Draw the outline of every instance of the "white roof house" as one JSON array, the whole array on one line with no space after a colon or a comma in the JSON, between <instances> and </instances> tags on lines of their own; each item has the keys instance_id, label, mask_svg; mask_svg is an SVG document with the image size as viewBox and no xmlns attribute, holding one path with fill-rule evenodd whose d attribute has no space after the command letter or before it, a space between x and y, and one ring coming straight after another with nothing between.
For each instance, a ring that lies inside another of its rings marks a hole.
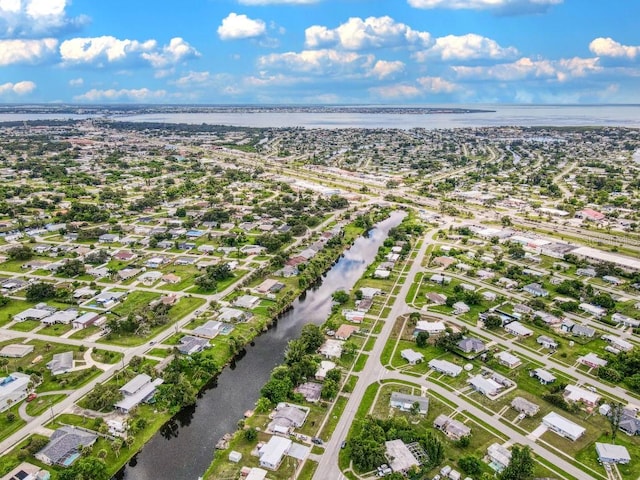
<instances>
[{"instance_id":1,"label":"white roof house","mask_svg":"<svg viewBox=\"0 0 640 480\"><path fill-rule=\"evenodd\" d=\"M457 377L461 373L463 369L459 366L453 363L446 360L431 359L428 364L430 368L436 371L453 377Z\"/></svg>"},{"instance_id":2,"label":"white roof house","mask_svg":"<svg viewBox=\"0 0 640 480\"><path fill-rule=\"evenodd\" d=\"M502 351L495 355L499 362L500 363L510 368L514 368L522 364L521 360L516 356L506 351Z\"/></svg>"},{"instance_id":3,"label":"white roof house","mask_svg":"<svg viewBox=\"0 0 640 480\"><path fill-rule=\"evenodd\" d=\"M10 344L3 347L0 351L0 357L21 358L31 353L34 349L34 345L22 344Z\"/></svg>"},{"instance_id":4,"label":"white roof house","mask_svg":"<svg viewBox=\"0 0 640 480\"><path fill-rule=\"evenodd\" d=\"M26 398L30 376L19 372L15 372L3 378L0 378L0 412L3 412L18 402Z\"/></svg>"},{"instance_id":5,"label":"white roof house","mask_svg":"<svg viewBox=\"0 0 640 480\"><path fill-rule=\"evenodd\" d=\"M389 461L389 465L393 472L405 472L412 468L412 467L420 465L420 463L404 442L399 439L384 442L386 451L385 455Z\"/></svg>"},{"instance_id":6,"label":"white roof house","mask_svg":"<svg viewBox=\"0 0 640 480\"><path fill-rule=\"evenodd\" d=\"M597 368L606 366L608 362L604 359L600 358L596 353L591 352L586 355L579 357L578 361L584 365L593 368Z\"/></svg>"},{"instance_id":7,"label":"white roof house","mask_svg":"<svg viewBox=\"0 0 640 480\"><path fill-rule=\"evenodd\" d=\"M429 402L428 397L423 397L415 395L406 394L398 392L392 392L390 400L390 406L393 408L397 408L403 411L411 411L413 405L417 403L419 407L419 413L426 414L428 410Z\"/></svg>"},{"instance_id":8,"label":"white roof house","mask_svg":"<svg viewBox=\"0 0 640 480\"><path fill-rule=\"evenodd\" d=\"M318 369L315 374L315 378L318 380L324 380L324 379L329 371L335 368L336 368L336 364L334 362L326 360L320 361L320 365Z\"/></svg>"},{"instance_id":9,"label":"white roof house","mask_svg":"<svg viewBox=\"0 0 640 480\"><path fill-rule=\"evenodd\" d=\"M51 315L52 311L51 310L35 308L29 308L13 316L13 320L17 322L21 322L27 320L41 320Z\"/></svg>"},{"instance_id":10,"label":"white roof house","mask_svg":"<svg viewBox=\"0 0 640 480\"><path fill-rule=\"evenodd\" d=\"M444 333L446 329L445 323L441 321L436 321L432 322L419 320L421 321L417 321L415 328L415 332L419 332L421 331L429 333L430 335L434 335Z\"/></svg>"},{"instance_id":11,"label":"white roof house","mask_svg":"<svg viewBox=\"0 0 640 480\"><path fill-rule=\"evenodd\" d=\"M43 319L41 323L50 325L57 324L69 324L78 317L79 313L77 310L67 310L63 311L58 311Z\"/></svg>"},{"instance_id":12,"label":"white roof house","mask_svg":"<svg viewBox=\"0 0 640 480\"><path fill-rule=\"evenodd\" d=\"M291 447L293 442L289 439L273 435L269 440L269 441L258 450L258 454L260 459L260 466L272 470L277 470L279 467L284 457Z\"/></svg>"},{"instance_id":13,"label":"white roof house","mask_svg":"<svg viewBox=\"0 0 640 480\"><path fill-rule=\"evenodd\" d=\"M603 335L601 338L607 341L614 347L622 351L629 351L633 349L634 345L631 343L623 339L613 335Z\"/></svg>"},{"instance_id":14,"label":"white roof house","mask_svg":"<svg viewBox=\"0 0 640 480\"><path fill-rule=\"evenodd\" d=\"M487 455L491 461L491 466L497 470L500 471L508 466L510 462L511 458L511 451L501 445L497 443L493 443L488 447L487 451Z\"/></svg>"},{"instance_id":15,"label":"white roof house","mask_svg":"<svg viewBox=\"0 0 640 480\"><path fill-rule=\"evenodd\" d=\"M414 364L422 362L424 359L424 355L411 349L406 349L401 351L401 357L409 362L409 364L414 365Z\"/></svg>"},{"instance_id":16,"label":"white roof house","mask_svg":"<svg viewBox=\"0 0 640 480\"><path fill-rule=\"evenodd\" d=\"M260 297L249 295L243 295L235 299L234 304L235 306L243 308L252 309L256 307L259 303L261 301Z\"/></svg>"},{"instance_id":17,"label":"white roof house","mask_svg":"<svg viewBox=\"0 0 640 480\"><path fill-rule=\"evenodd\" d=\"M473 389L487 396L494 396L498 394L504 387L504 386L498 383L490 378L485 378L481 375L477 374L469 380L469 384L473 387Z\"/></svg>"},{"instance_id":18,"label":"white roof house","mask_svg":"<svg viewBox=\"0 0 640 480\"><path fill-rule=\"evenodd\" d=\"M341 358L344 342L340 340L331 339L327 339L323 345L319 348L318 352L323 355L327 358Z\"/></svg>"},{"instance_id":19,"label":"white roof house","mask_svg":"<svg viewBox=\"0 0 640 480\"><path fill-rule=\"evenodd\" d=\"M530 329L526 327L518 321L515 321L508 324L504 327L505 331L513 335L517 336L521 336L525 337L533 335L534 332Z\"/></svg>"},{"instance_id":20,"label":"white roof house","mask_svg":"<svg viewBox=\"0 0 640 480\"><path fill-rule=\"evenodd\" d=\"M211 339L217 336L220 332L220 330L223 325L223 323L219 321L209 320L205 324L194 329L193 332L194 335L206 338Z\"/></svg>"},{"instance_id":21,"label":"white roof house","mask_svg":"<svg viewBox=\"0 0 640 480\"><path fill-rule=\"evenodd\" d=\"M598 394L584 388L574 385L568 385L565 387L564 394L565 400L572 402L582 402L589 406L593 406L597 404L601 397Z\"/></svg>"},{"instance_id":22,"label":"white roof house","mask_svg":"<svg viewBox=\"0 0 640 480\"><path fill-rule=\"evenodd\" d=\"M74 365L73 352L69 351L64 353L54 354L51 361L47 363L47 367L51 372L53 376L61 374L66 373L72 369Z\"/></svg>"},{"instance_id":23,"label":"white roof house","mask_svg":"<svg viewBox=\"0 0 640 480\"><path fill-rule=\"evenodd\" d=\"M573 441L577 440L579 438L585 433L586 429L552 411L543 418L543 424L556 433Z\"/></svg>"},{"instance_id":24,"label":"white roof house","mask_svg":"<svg viewBox=\"0 0 640 480\"><path fill-rule=\"evenodd\" d=\"M629 453L626 447L619 445L608 444L596 442L595 446L599 461L604 464L605 463L626 464L630 462L631 458Z\"/></svg>"},{"instance_id":25,"label":"white roof house","mask_svg":"<svg viewBox=\"0 0 640 480\"><path fill-rule=\"evenodd\" d=\"M139 374L119 389L123 394L124 398L115 404L114 407L119 410L126 413L142 402L147 401L154 395L157 386L164 382L161 378L152 381L148 375L144 374Z\"/></svg>"}]
</instances>

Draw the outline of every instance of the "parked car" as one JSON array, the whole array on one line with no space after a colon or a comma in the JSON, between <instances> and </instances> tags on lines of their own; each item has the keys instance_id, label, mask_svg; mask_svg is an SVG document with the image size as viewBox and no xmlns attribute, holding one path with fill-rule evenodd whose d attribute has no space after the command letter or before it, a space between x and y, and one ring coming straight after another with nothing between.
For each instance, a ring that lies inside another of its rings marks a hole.
<instances>
[{"instance_id":1,"label":"parked car","mask_svg":"<svg viewBox=\"0 0 640 480\"><path fill-rule=\"evenodd\" d=\"M342 441L341 446L342 450L343 449L346 447L347 443L346 441Z\"/></svg>"},{"instance_id":2,"label":"parked car","mask_svg":"<svg viewBox=\"0 0 640 480\"><path fill-rule=\"evenodd\" d=\"M29 402L30 402L37 398L37 394L35 393L31 393L27 396L26 401Z\"/></svg>"},{"instance_id":3,"label":"parked car","mask_svg":"<svg viewBox=\"0 0 640 480\"><path fill-rule=\"evenodd\" d=\"M323 445L323 441L320 438L314 437L311 440L311 442L317 445Z\"/></svg>"}]
</instances>

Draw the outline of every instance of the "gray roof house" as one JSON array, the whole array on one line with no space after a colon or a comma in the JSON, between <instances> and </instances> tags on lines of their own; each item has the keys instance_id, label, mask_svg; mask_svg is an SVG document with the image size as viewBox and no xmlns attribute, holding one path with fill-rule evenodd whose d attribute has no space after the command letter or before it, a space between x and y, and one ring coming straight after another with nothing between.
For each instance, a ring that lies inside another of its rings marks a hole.
<instances>
[{"instance_id":1,"label":"gray roof house","mask_svg":"<svg viewBox=\"0 0 640 480\"><path fill-rule=\"evenodd\" d=\"M424 359L424 355L411 349L406 349L401 351L401 357L409 362L410 365L414 365L423 361Z\"/></svg>"},{"instance_id":2,"label":"gray roof house","mask_svg":"<svg viewBox=\"0 0 640 480\"><path fill-rule=\"evenodd\" d=\"M51 372L52 375L58 375L66 373L72 369L74 365L73 356L74 355L72 351L71 351L58 354L54 354L51 361L47 363L47 367Z\"/></svg>"},{"instance_id":3,"label":"gray roof house","mask_svg":"<svg viewBox=\"0 0 640 480\"><path fill-rule=\"evenodd\" d=\"M271 421L268 426L268 431L277 433L288 434L293 430L302 426L306 420L309 413L309 408L283 402L278 404L274 412L271 417Z\"/></svg>"},{"instance_id":4,"label":"gray roof house","mask_svg":"<svg viewBox=\"0 0 640 480\"><path fill-rule=\"evenodd\" d=\"M536 404L522 397L515 397L511 403L511 407L523 414L529 417L536 415L538 412L540 407Z\"/></svg>"},{"instance_id":5,"label":"gray roof house","mask_svg":"<svg viewBox=\"0 0 640 480\"><path fill-rule=\"evenodd\" d=\"M392 392L390 400L390 407L399 409L402 411L410 411L416 402L419 406L419 414L426 414L428 410L429 404L429 399L425 397L414 395L405 394L397 392Z\"/></svg>"},{"instance_id":6,"label":"gray roof house","mask_svg":"<svg viewBox=\"0 0 640 480\"><path fill-rule=\"evenodd\" d=\"M437 417L434 421L434 427L442 431L449 437L455 440L458 440L463 437L467 436L471 434L471 428L462 423L443 414Z\"/></svg>"},{"instance_id":7,"label":"gray roof house","mask_svg":"<svg viewBox=\"0 0 640 480\"><path fill-rule=\"evenodd\" d=\"M156 391L156 387L163 383L163 379L159 378L152 381L151 377L145 374L139 374L119 389L123 395L123 399L116 403L114 407L124 413L127 413L140 403L148 401L152 398Z\"/></svg>"},{"instance_id":8,"label":"gray roof house","mask_svg":"<svg viewBox=\"0 0 640 480\"><path fill-rule=\"evenodd\" d=\"M596 442L595 446L599 461L604 464L626 464L630 462L631 458L626 447L619 445L608 444Z\"/></svg>"},{"instance_id":9,"label":"gray roof house","mask_svg":"<svg viewBox=\"0 0 640 480\"><path fill-rule=\"evenodd\" d=\"M47 445L34 456L42 462L49 465L58 465L68 467L79 457L79 453L82 447L93 445L98 437L96 434L70 426L64 426L57 429L51 436Z\"/></svg>"},{"instance_id":10,"label":"gray roof house","mask_svg":"<svg viewBox=\"0 0 640 480\"><path fill-rule=\"evenodd\" d=\"M463 338L458 342L457 347L465 353L479 353L483 352L486 348L484 343L480 340L475 338Z\"/></svg>"}]
</instances>

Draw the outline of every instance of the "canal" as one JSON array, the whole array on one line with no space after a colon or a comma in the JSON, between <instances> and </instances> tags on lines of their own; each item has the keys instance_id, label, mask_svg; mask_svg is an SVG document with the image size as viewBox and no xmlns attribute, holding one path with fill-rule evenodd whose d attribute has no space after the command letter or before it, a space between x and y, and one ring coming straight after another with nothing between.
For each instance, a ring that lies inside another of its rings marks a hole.
<instances>
[{"instance_id":1,"label":"canal","mask_svg":"<svg viewBox=\"0 0 640 480\"><path fill-rule=\"evenodd\" d=\"M379 248L387 237L389 230L400 223L405 214L401 212L393 212L387 219L375 225L368 235L358 238L354 243L314 287L301 294L293 303L292 308L282 315L274 325L246 348L246 353L218 376L216 382L202 392L195 406L183 410L157 432L143 448L114 478L118 480L195 480L205 472L213 458L215 443L226 433L235 431L239 420L246 410L252 409L262 386L268 380L271 370L283 361L285 348L288 341L298 337L303 326L308 323L322 324L328 317L331 310L331 294L338 289L350 290L374 259Z\"/></svg>"}]
</instances>

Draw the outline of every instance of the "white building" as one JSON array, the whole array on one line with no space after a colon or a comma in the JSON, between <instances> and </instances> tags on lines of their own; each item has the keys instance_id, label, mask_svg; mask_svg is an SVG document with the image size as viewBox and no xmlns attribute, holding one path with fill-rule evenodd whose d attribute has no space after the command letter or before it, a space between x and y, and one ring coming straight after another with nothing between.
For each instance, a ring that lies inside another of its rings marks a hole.
<instances>
[{"instance_id":1,"label":"white building","mask_svg":"<svg viewBox=\"0 0 640 480\"><path fill-rule=\"evenodd\" d=\"M453 377L457 377L461 373L463 369L459 366L453 363L446 360L431 359L428 364L431 369L437 372Z\"/></svg>"},{"instance_id":2,"label":"white building","mask_svg":"<svg viewBox=\"0 0 640 480\"><path fill-rule=\"evenodd\" d=\"M630 462L631 458L626 447L619 445L608 444L596 442L596 450L600 463L605 464L626 464Z\"/></svg>"},{"instance_id":3,"label":"white building","mask_svg":"<svg viewBox=\"0 0 640 480\"><path fill-rule=\"evenodd\" d=\"M15 372L1 379L0 380L0 412L3 412L22 400L27 397L28 385L30 381L30 376L19 372Z\"/></svg>"},{"instance_id":4,"label":"white building","mask_svg":"<svg viewBox=\"0 0 640 480\"><path fill-rule=\"evenodd\" d=\"M278 469L284 457L289 451L293 442L289 439L273 435L266 444L259 448L258 453L260 460L260 466L274 471Z\"/></svg>"},{"instance_id":5,"label":"white building","mask_svg":"<svg viewBox=\"0 0 640 480\"><path fill-rule=\"evenodd\" d=\"M163 383L163 379L159 378L153 381L147 374L139 374L119 389L125 397L113 406L124 413L127 413L139 404L151 399L155 393L157 386Z\"/></svg>"},{"instance_id":6,"label":"white building","mask_svg":"<svg viewBox=\"0 0 640 480\"><path fill-rule=\"evenodd\" d=\"M586 429L575 423L561 416L554 412L552 412L543 417L543 424L549 429L557 434L574 441L581 437L585 433Z\"/></svg>"}]
</instances>

